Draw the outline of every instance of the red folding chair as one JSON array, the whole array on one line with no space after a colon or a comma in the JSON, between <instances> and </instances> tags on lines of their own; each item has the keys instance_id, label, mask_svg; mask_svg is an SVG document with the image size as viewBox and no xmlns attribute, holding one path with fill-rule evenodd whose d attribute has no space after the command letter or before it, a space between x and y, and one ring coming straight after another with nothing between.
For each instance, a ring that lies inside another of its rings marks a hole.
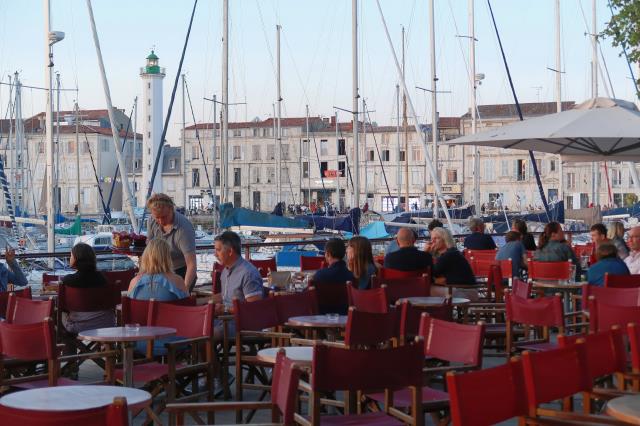
<instances>
[{"instance_id":1,"label":"red folding chair","mask_svg":"<svg viewBox=\"0 0 640 426\"><path fill-rule=\"evenodd\" d=\"M349 349L320 345L314 346L310 388L310 421L314 426L322 423L333 424L395 424L394 417L402 420L398 423L407 423L413 425L420 425L424 423L420 392L422 381L423 350L421 344L407 344L396 348L376 349ZM361 414L356 414L353 396L357 391L384 389L388 390L382 411ZM345 415L340 417L320 416L321 395L337 391L348 391ZM408 412L397 410L391 402L395 392L409 387L411 405Z\"/></svg>"},{"instance_id":2,"label":"red folding chair","mask_svg":"<svg viewBox=\"0 0 640 426\"><path fill-rule=\"evenodd\" d=\"M591 332L596 332L609 330L612 326L626 327L627 324L640 322L640 306L630 306L607 303L593 296L590 296L588 303L590 321L589 328Z\"/></svg>"},{"instance_id":3,"label":"red folding chair","mask_svg":"<svg viewBox=\"0 0 640 426\"><path fill-rule=\"evenodd\" d=\"M487 282L486 299L491 302L502 303L504 299L505 286L503 282L503 275L501 266L497 264L494 264L490 266L487 278Z\"/></svg>"},{"instance_id":4,"label":"red folding chair","mask_svg":"<svg viewBox=\"0 0 640 426\"><path fill-rule=\"evenodd\" d=\"M640 274L620 275L605 273L604 283L604 287L613 288L640 288Z\"/></svg>"},{"instance_id":5,"label":"red folding chair","mask_svg":"<svg viewBox=\"0 0 640 426\"><path fill-rule=\"evenodd\" d=\"M572 411L574 395L591 391L592 386L588 372L584 340L579 339L575 344L553 350L541 352L533 352L525 351L522 355L526 392L529 410L529 416L535 420L543 420L550 417L554 421L563 421L586 422L597 424L619 424L614 419L604 416L583 414ZM540 406L558 400L562 401L563 411L555 410Z\"/></svg>"},{"instance_id":6,"label":"red folding chair","mask_svg":"<svg viewBox=\"0 0 640 426\"><path fill-rule=\"evenodd\" d=\"M522 417L527 415L527 404L524 397L525 391L522 361L514 358L503 365L497 367L460 374L453 372L448 372L446 377L448 390L450 398L450 410L453 426L489 426L516 417Z\"/></svg>"},{"instance_id":7,"label":"red folding chair","mask_svg":"<svg viewBox=\"0 0 640 426\"><path fill-rule=\"evenodd\" d=\"M466 259L469 260L472 258L488 260L494 260L497 253L497 249L477 250L465 249L463 253Z\"/></svg>"},{"instance_id":8,"label":"red folding chair","mask_svg":"<svg viewBox=\"0 0 640 426\"><path fill-rule=\"evenodd\" d=\"M378 313L387 313L389 310L389 303L387 295L386 286L381 286L383 287L367 290L360 290L352 286L350 282L347 283L348 305L354 307L359 311L363 312Z\"/></svg>"},{"instance_id":9,"label":"red folding chair","mask_svg":"<svg viewBox=\"0 0 640 426\"><path fill-rule=\"evenodd\" d=\"M301 371L296 368L294 361L287 358L283 349L281 349L276 356L276 362L273 370L272 381L271 402L261 401L234 402L226 403L222 402L208 403L184 404L170 404L166 407L168 412L173 413L177 413L177 425L184 425L184 414L189 413L205 411L228 411L235 410L239 405L244 406L248 409L268 409L272 411L271 421L274 423L281 419L282 426L294 426L297 424L294 420L295 410L297 403L297 392Z\"/></svg>"},{"instance_id":10,"label":"red folding chair","mask_svg":"<svg viewBox=\"0 0 640 426\"><path fill-rule=\"evenodd\" d=\"M325 267L325 258L322 256L308 256L300 255L300 271L312 271L322 269Z\"/></svg>"},{"instance_id":11,"label":"red folding chair","mask_svg":"<svg viewBox=\"0 0 640 426\"><path fill-rule=\"evenodd\" d=\"M148 325L148 316L152 300L133 299L127 296L122 296L121 299L122 321L121 325L132 324L138 324L142 326ZM167 302L155 302L158 303L163 303L180 306L196 306L196 296L190 296L186 298Z\"/></svg>"},{"instance_id":12,"label":"red folding chair","mask_svg":"<svg viewBox=\"0 0 640 426\"><path fill-rule=\"evenodd\" d=\"M315 287L318 301L319 314L333 313L346 314L348 307L347 283L314 282L312 279L309 285Z\"/></svg>"},{"instance_id":13,"label":"red folding chair","mask_svg":"<svg viewBox=\"0 0 640 426\"><path fill-rule=\"evenodd\" d=\"M504 279L512 279L514 278L513 271L513 264L512 259L508 259L504 260L496 260L501 269L501 272Z\"/></svg>"},{"instance_id":14,"label":"red folding chair","mask_svg":"<svg viewBox=\"0 0 640 426\"><path fill-rule=\"evenodd\" d=\"M426 297L430 296L431 279L427 273L422 276L418 276L396 279L382 279L375 277L372 281L372 289L379 288L383 285L387 285L387 296L390 304L395 304L398 299L409 297Z\"/></svg>"},{"instance_id":15,"label":"red folding chair","mask_svg":"<svg viewBox=\"0 0 640 426\"><path fill-rule=\"evenodd\" d=\"M268 259L261 260L255 259L249 259L249 262L255 266L259 271L263 278L267 277L271 271L277 271L277 266L275 257Z\"/></svg>"},{"instance_id":16,"label":"red folding chair","mask_svg":"<svg viewBox=\"0 0 640 426\"><path fill-rule=\"evenodd\" d=\"M532 287L532 283L530 281L526 281L518 279L513 279L512 284L512 292L511 290L512 295L525 299L531 298Z\"/></svg>"},{"instance_id":17,"label":"red folding chair","mask_svg":"<svg viewBox=\"0 0 640 426\"><path fill-rule=\"evenodd\" d=\"M478 279L487 279L488 277L491 266L496 265L498 261L494 260L496 259L470 257L468 261L477 280Z\"/></svg>"},{"instance_id":18,"label":"red folding chair","mask_svg":"<svg viewBox=\"0 0 640 426\"><path fill-rule=\"evenodd\" d=\"M443 305L428 307L420 307L412 305L409 301L398 302L400 311L400 336L403 342L409 341L418 335L422 313L428 313L430 317L445 321L453 321L453 308L451 298L445 298Z\"/></svg>"},{"instance_id":19,"label":"red folding chair","mask_svg":"<svg viewBox=\"0 0 640 426\"><path fill-rule=\"evenodd\" d=\"M6 322L14 324L20 324L39 323L53 316L53 309L54 305L52 297L47 300L34 300L16 296L12 292L9 296L6 314Z\"/></svg>"},{"instance_id":20,"label":"red folding chair","mask_svg":"<svg viewBox=\"0 0 640 426\"><path fill-rule=\"evenodd\" d=\"M571 269L572 263L568 261L552 262L530 261L528 264L528 275L531 280L556 281L565 280L569 280L571 275Z\"/></svg>"},{"instance_id":21,"label":"red folding chair","mask_svg":"<svg viewBox=\"0 0 640 426\"><path fill-rule=\"evenodd\" d=\"M195 401L202 397L212 402L214 396L213 375L215 361L213 351L213 334L214 304L210 302L204 305L194 306L183 306L151 301L148 314L147 325L152 326L174 328L178 337L164 343L167 350L167 362L163 364L154 361L136 364L133 370L133 380L137 383L145 383L144 387L151 388L151 394L155 396L165 391L166 403ZM198 386L198 378L202 374L206 380L206 386L201 391ZM123 370L119 367L115 372L116 379L123 380ZM189 356L181 356L181 362L178 363L178 351L189 351ZM191 391L186 393L184 389L187 384L191 384Z\"/></svg>"},{"instance_id":22,"label":"red folding chair","mask_svg":"<svg viewBox=\"0 0 640 426\"><path fill-rule=\"evenodd\" d=\"M127 400L121 397L114 398L113 403L102 407L82 410L66 411L51 410L47 411L38 410L20 409L0 405L0 417L5 425L38 426L77 425L108 426L129 426Z\"/></svg>"},{"instance_id":23,"label":"red folding chair","mask_svg":"<svg viewBox=\"0 0 640 426\"><path fill-rule=\"evenodd\" d=\"M64 284L60 284L58 294L58 322L58 327L62 327L62 312L92 312L113 310L115 319L115 308L121 301L121 294L120 285L116 282L112 282L103 287L93 287L89 288L71 287Z\"/></svg>"},{"instance_id":24,"label":"red folding chair","mask_svg":"<svg viewBox=\"0 0 640 426\"><path fill-rule=\"evenodd\" d=\"M562 335L565 330L564 314L562 300L559 295L548 297L541 297L533 299L524 299L507 293L505 297L506 305L506 353L509 357L514 350L528 350L543 351L557 348L556 344L549 341L551 327L557 327ZM515 342L516 332L515 327L516 323L524 330L523 341Z\"/></svg>"},{"instance_id":25,"label":"red folding chair","mask_svg":"<svg viewBox=\"0 0 640 426\"><path fill-rule=\"evenodd\" d=\"M30 299L32 298L31 287L24 287L23 289L11 292L9 291L0 292L0 316L6 316L6 312L8 304L9 294L14 293L17 297L21 297L25 298Z\"/></svg>"},{"instance_id":26,"label":"red folding chair","mask_svg":"<svg viewBox=\"0 0 640 426\"><path fill-rule=\"evenodd\" d=\"M116 271L101 271L108 283L115 285L122 291L127 291L129 287L131 281L136 275L139 269L136 268L132 269Z\"/></svg>"},{"instance_id":27,"label":"red folding chair","mask_svg":"<svg viewBox=\"0 0 640 426\"><path fill-rule=\"evenodd\" d=\"M391 343L393 345L397 344L398 333L399 329L400 312L396 309L392 309L387 312L371 312L361 311L353 307L349 307L344 343L348 348L368 348Z\"/></svg>"},{"instance_id":28,"label":"red folding chair","mask_svg":"<svg viewBox=\"0 0 640 426\"><path fill-rule=\"evenodd\" d=\"M279 321L282 324L286 323L289 318L296 316L316 315L318 312L318 302L315 288L309 286L305 291L294 293L270 293L275 298Z\"/></svg>"},{"instance_id":29,"label":"red folding chair","mask_svg":"<svg viewBox=\"0 0 640 426\"><path fill-rule=\"evenodd\" d=\"M405 278L420 277L424 274L430 274L430 268L423 269L411 271L406 271L389 268L380 267L378 272L378 276L384 283L387 280L403 279Z\"/></svg>"},{"instance_id":30,"label":"red folding chair","mask_svg":"<svg viewBox=\"0 0 640 426\"><path fill-rule=\"evenodd\" d=\"M212 273L211 275L212 279L212 292L215 294L219 294L221 291L221 280L220 275L224 267L223 265L217 262L214 262Z\"/></svg>"}]
</instances>

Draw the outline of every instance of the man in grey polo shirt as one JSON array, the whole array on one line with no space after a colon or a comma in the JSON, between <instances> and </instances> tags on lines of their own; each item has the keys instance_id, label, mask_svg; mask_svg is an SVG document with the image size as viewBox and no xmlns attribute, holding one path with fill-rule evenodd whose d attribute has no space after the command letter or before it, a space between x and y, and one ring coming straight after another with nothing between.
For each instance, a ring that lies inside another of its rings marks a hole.
<instances>
[{"instance_id":1,"label":"man in grey polo shirt","mask_svg":"<svg viewBox=\"0 0 640 426\"><path fill-rule=\"evenodd\" d=\"M250 302L261 299L263 294L263 281L257 268L241 256L241 239L237 234L231 231L226 231L215 238L215 254L217 259L225 267L221 273L221 293L214 295L215 314L232 313L233 299L236 298L242 301ZM216 321L213 337L217 340L222 338L222 324ZM229 330L231 334L235 334L234 323L229 323Z\"/></svg>"},{"instance_id":2,"label":"man in grey polo shirt","mask_svg":"<svg viewBox=\"0 0 640 426\"><path fill-rule=\"evenodd\" d=\"M197 279L196 272L197 263L196 258L195 232L193 226L187 218L175 210L175 206L170 196L157 192L146 202L151 214L147 224L147 240L161 238L168 242L171 248L171 258L174 272L184 278L186 286L191 290L195 284Z\"/></svg>"}]
</instances>

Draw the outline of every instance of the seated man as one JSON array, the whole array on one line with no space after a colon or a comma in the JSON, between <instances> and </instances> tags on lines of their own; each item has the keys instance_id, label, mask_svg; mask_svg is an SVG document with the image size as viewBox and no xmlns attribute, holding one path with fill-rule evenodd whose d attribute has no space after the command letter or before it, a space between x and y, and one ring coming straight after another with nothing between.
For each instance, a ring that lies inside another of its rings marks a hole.
<instances>
[{"instance_id":1,"label":"seated man","mask_svg":"<svg viewBox=\"0 0 640 426\"><path fill-rule=\"evenodd\" d=\"M597 249L600 244L604 242L608 242L607 233L607 229L605 225L601 223L597 223L590 227L590 233L593 244L593 250L590 256L590 264L594 264L598 261L597 256Z\"/></svg>"},{"instance_id":2,"label":"seated man","mask_svg":"<svg viewBox=\"0 0 640 426\"><path fill-rule=\"evenodd\" d=\"M485 227L483 220L478 217L470 217L468 227L472 233L465 238L464 243L464 248L472 250L489 250L496 249L496 245L493 239L490 235L484 233Z\"/></svg>"},{"instance_id":3,"label":"seated man","mask_svg":"<svg viewBox=\"0 0 640 426\"><path fill-rule=\"evenodd\" d=\"M241 239L237 234L231 231L226 231L215 238L215 256L224 267L221 273L221 293L213 295L215 306L215 314L219 315L232 312L234 298L244 301L250 302L261 299L263 295L263 283L260 273L256 267L241 256ZM221 340L223 336L223 328L222 321L215 319L214 340ZM235 335L235 325L232 320L228 325L229 335Z\"/></svg>"},{"instance_id":4,"label":"seated man","mask_svg":"<svg viewBox=\"0 0 640 426\"><path fill-rule=\"evenodd\" d=\"M589 268L588 273L588 280L589 284L602 287L604 283L605 272L614 275L629 275L629 270L624 261L617 256L617 248L612 242L601 242L597 249L597 255L598 261Z\"/></svg>"},{"instance_id":5,"label":"seated man","mask_svg":"<svg viewBox=\"0 0 640 426\"><path fill-rule=\"evenodd\" d=\"M325 260L327 267L319 270L315 273L312 280L314 284L321 283L345 283L348 281L354 281L354 276L348 269L347 265L344 259L346 253L346 249L343 239L332 238L327 241L325 248Z\"/></svg>"},{"instance_id":6,"label":"seated man","mask_svg":"<svg viewBox=\"0 0 640 426\"><path fill-rule=\"evenodd\" d=\"M496 255L496 260L506 260L511 259L512 263L512 277L520 277L522 269L526 269L526 253L524 245L521 240L521 234L516 231L510 231L505 236L505 240L506 244L499 249Z\"/></svg>"},{"instance_id":7,"label":"seated man","mask_svg":"<svg viewBox=\"0 0 640 426\"><path fill-rule=\"evenodd\" d=\"M630 251L628 256L623 260L629 269L631 274L640 274L640 225L632 228L628 232L628 242Z\"/></svg>"},{"instance_id":8,"label":"seated man","mask_svg":"<svg viewBox=\"0 0 640 426\"><path fill-rule=\"evenodd\" d=\"M386 255L384 261L384 268L395 269L403 271L420 271L431 267L433 262L431 254L420 250L415 246L416 237L413 231L408 228L401 228L396 235L396 241L399 249Z\"/></svg>"}]
</instances>

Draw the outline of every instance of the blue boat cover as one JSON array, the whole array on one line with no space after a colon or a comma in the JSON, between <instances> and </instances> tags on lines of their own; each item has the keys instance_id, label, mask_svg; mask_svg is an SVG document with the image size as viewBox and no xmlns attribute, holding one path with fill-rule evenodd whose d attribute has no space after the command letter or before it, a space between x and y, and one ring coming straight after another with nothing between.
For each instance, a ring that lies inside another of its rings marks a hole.
<instances>
[{"instance_id":1,"label":"blue boat cover","mask_svg":"<svg viewBox=\"0 0 640 426\"><path fill-rule=\"evenodd\" d=\"M253 226L287 228L309 228L310 226L306 221L279 216L267 213L258 212L244 208L234 208L231 203L227 203L220 206L220 227L225 228L236 226Z\"/></svg>"},{"instance_id":2,"label":"blue boat cover","mask_svg":"<svg viewBox=\"0 0 640 426\"><path fill-rule=\"evenodd\" d=\"M361 208L354 208L349 211L348 215L340 216L301 215L297 215L295 219L301 219L314 226L315 226L316 230L330 229L348 232L355 234L359 234L359 224L361 213Z\"/></svg>"}]
</instances>

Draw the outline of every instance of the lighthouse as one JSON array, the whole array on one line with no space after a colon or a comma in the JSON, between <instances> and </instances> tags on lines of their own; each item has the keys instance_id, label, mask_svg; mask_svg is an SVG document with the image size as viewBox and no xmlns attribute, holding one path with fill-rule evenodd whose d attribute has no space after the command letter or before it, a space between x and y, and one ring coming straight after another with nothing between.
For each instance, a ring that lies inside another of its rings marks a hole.
<instances>
[{"instance_id":1,"label":"lighthouse","mask_svg":"<svg viewBox=\"0 0 640 426\"><path fill-rule=\"evenodd\" d=\"M163 80L165 76L165 70L158 65L159 57L152 51L146 59L146 66L140 69L140 73L143 84L143 117L142 182L137 195L138 205L144 206L146 202L146 195L149 187L158 150L164 144L161 140L163 125ZM152 191L153 193L162 192L162 151L160 156L158 168Z\"/></svg>"}]
</instances>

